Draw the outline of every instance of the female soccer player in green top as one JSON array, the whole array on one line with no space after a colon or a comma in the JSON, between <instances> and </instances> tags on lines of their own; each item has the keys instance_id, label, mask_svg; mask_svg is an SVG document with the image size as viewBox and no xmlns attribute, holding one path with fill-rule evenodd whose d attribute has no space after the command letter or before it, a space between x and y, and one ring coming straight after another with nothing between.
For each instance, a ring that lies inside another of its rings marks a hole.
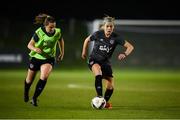
<instances>
[{"instance_id":1,"label":"female soccer player in green top","mask_svg":"<svg viewBox=\"0 0 180 120\"><path fill-rule=\"evenodd\" d=\"M60 28L56 28L56 22L54 18L53 17L46 14L39 14L39 15L35 17L35 23L38 24L43 24L43 26L39 27L35 32L27 46L31 51L29 54L30 58L29 67L25 81L24 88L24 101L27 102L29 101L29 91L30 87L33 82L35 77L38 70L40 70L40 78L36 86L36 88L33 96L31 102L32 105L37 106L37 99L38 97L42 92L46 84L48 78L51 72L55 61L56 53L56 47L58 42L59 50L60 50L59 55L57 61L61 61L63 59L64 53L64 41L61 34L61 30Z\"/></svg>"}]
</instances>

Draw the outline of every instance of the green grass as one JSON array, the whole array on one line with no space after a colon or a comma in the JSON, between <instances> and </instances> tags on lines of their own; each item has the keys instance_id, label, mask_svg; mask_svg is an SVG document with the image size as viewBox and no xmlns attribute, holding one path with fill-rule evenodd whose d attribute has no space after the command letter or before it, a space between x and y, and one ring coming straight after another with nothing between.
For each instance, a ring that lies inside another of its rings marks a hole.
<instances>
[{"instance_id":1,"label":"green grass","mask_svg":"<svg viewBox=\"0 0 180 120\"><path fill-rule=\"evenodd\" d=\"M34 107L29 103L23 103L23 85L26 74L26 70L15 70L17 71L9 70L0 70L0 119L7 119L16 118L21 119L29 118L36 119L40 118L57 119L119 119L126 119L124 118L133 119L137 118L140 119L180 119L180 71L162 71L128 70L115 70L114 74L115 84L115 90L111 100L113 104L113 109L109 110L105 109L101 110L95 110L91 107L90 102L95 95L94 82L94 78L91 72L87 69L88 70L69 70L71 71L63 70L54 70L48 80L47 85L43 92L39 98L39 107ZM32 96L39 76L38 74L31 88L30 92L30 96Z\"/></svg>"}]
</instances>

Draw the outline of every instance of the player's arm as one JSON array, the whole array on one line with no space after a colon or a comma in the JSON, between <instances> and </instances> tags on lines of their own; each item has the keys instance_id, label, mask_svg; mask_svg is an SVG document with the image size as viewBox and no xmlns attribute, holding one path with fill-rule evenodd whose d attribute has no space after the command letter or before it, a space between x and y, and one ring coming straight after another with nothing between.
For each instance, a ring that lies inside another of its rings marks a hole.
<instances>
[{"instance_id":1,"label":"player's arm","mask_svg":"<svg viewBox=\"0 0 180 120\"><path fill-rule=\"evenodd\" d=\"M62 61L64 56L64 39L62 38L58 41L59 53L60 53L58 57L58 61Z\"/></svg>"},{"instance_id":2,"label":"player's arm","mask_svg":"<svg viewBox=\"0 0 180 120\"><path fill-rule=\"evenodd\" d=\"M87 52L88 44L90 40L90 36L88 36L84 41L83 47L82 50L82 56L81 54L82 59L85 59L87 55Z\"/></svg>"},{"instance_id":3,"label":"player's arm","mask_svg":"<svg viewBox=\"0 0 180 120\"><path fill-rule=\"evenodd\" d=\"M125 41L124 45L123 45L126 49L124 53L120 53L118 57L119 60L121 60L125 58L127 56L132 52L134 48L132 44L127 41Z\"/></svg>"},{"instance_id":4,"label":"player's arm","mask_svg":"<svg viewBox=\"0 0 180 120\"><path fill-rule=\"evenodd\" d=\"M33 36L27 46L29 49L38 53L42 53L42 50L40 48L36 48L35 45L35 40L33 38Z\"/></svg>"}]
</instances>

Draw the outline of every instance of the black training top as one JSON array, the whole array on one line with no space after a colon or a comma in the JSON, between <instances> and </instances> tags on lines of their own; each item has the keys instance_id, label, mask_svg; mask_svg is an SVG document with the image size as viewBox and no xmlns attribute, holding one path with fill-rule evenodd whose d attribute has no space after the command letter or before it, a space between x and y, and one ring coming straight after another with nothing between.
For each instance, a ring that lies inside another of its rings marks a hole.
<instances>
[{"instance_id":1,"label":"black training top","mask_svg":"<svg viewBox=\"0 0 180 120\"><path fill-rule=\"evenodd\" d=\"M113 31L109 38L105 37L104 31L102 30L98 30L100 31L97 31L90 36L90 40L93 41L94 41L94 45L92 51L90 55L90 58L94 59L98 61L105 61L109 59L112 55L115 49L118 44L122 46L125 44L125 40L120 37L121 36L114 32Z\"/></svg>"}]
</instances>

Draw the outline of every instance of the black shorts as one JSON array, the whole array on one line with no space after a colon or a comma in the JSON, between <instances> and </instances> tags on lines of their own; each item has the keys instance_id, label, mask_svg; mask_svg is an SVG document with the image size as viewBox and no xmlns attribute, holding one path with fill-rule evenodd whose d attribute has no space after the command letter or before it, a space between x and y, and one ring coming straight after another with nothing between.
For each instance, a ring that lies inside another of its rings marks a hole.
<instances>
[{"instance_id":1,"label":"black shorts","mask_svg":"<svg viewBox=\"0 0 180 120\"><path fill-rule=\"evenodd\" d=\"M88 64L88 68L89 66L90 70L92 70L92 66L95 64L99 64L101 67L102 74L103 78L109 77L113 77L113 73L111 65L109 61L97 61L93 59L89 59Z\"/></svg>"},{"instance_id":2,"label":"black shorts","mask_svg":"<svg viewBox=\"0 0 180 120\"><path fill-rule=\"evenodd\" d=\"M53 66L54 66L55 60L54 58L51 58L43 60L37 59L33 57L31 59L30 57L29 68L31 70L36 71L40 70L41 65L48 63L52 65Z\"/></svg>"}]
</instances>

